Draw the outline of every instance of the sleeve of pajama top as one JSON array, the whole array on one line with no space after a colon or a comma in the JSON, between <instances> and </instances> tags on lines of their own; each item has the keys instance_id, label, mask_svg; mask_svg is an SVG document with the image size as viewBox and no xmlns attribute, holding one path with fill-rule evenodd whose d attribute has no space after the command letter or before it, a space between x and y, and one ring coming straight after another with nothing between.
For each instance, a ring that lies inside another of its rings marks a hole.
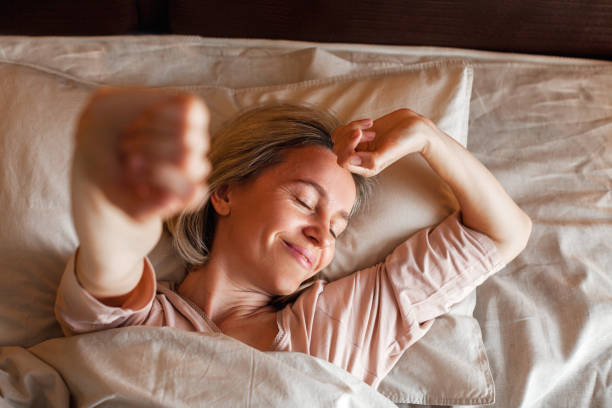
<instances>
[{"instance_id":1,"label":"sleeve of pajama top","mask_svg":"<svg viewBox=\"0 0 612 408\"><path fill-rule=\"evenodd\" d=\"M75 262L79 247L67 263L58 288L55 306L55 315L65 335L71 335L121 327L140 325L159 327L172 327L184 330L210 333L214 333L218 331L213 323L205 316L193 308L188 302L175 292L166 287L163 282L156 282L154 269L148 258L145 257L144 268L141 280L133 291L120 307L111 307L101 302L86 291L78 282L75 271Z\"/></svg>"},{"instance_id":2,"label":"sleeve of pajama top","mask_svg":"<svg viewBox=\"0 0 612 408\"><path fill-rule=\"evenodd\" d=\"M284 350L301 352L324 359L340 366L376 388L407 348L423 336L431 326L434 318L449 311L450 307L460 301L492 274L502 268L497 248L490 238L462 224L459 212L455 212L438 225L418 232L396 248L382 263L329 283L319 280L281 313L280 324L286 335L281 338L279 346Z\"/></svg>"}]
</instances>

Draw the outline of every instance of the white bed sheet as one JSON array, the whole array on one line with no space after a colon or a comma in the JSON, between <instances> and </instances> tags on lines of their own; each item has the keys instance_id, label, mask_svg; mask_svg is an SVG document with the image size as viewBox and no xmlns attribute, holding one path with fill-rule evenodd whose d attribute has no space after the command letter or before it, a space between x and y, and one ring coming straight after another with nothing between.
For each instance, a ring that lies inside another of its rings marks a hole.
<instances>
[{"instance_id":1,"label":"white bed sheet","mask_svg":"<svg viewBox=\"0 0 612 408\"><path fill-rule=\"evenodd\" d=\"M493 172L510 194L535 222L528 248L513 262L478 288L475 316L479 321L496 388L496 407L537 407L541 406L604 407L612 404L612 63L599 61L422 47L394 47L259 40L233 40L170 36L162 38L139 37L141 58L129 59L138 63L90 68L86 52L78 52L78 39L67 38L46 45L58 47L61 60L38 60L37 42L28 43L15 37L15 48L5 47L1 59L11 59L11 53L20 54L23 62L78 71L80 77L96 82L111 75L118 85L142 80L137 76L144 65L159 85L166 70L178 68L181 55L199 56L218 55L214 63L194 63L184 67L185 84L195 83L244 87L271 85L377 69L397 67L407 63L437 59L460 59L472 62L474 69L468 148ZM121 53L120 40L100 37L98 53ZM267 67L264 55L289 54L284 67ZM156 52L165 53L167 64L151 64ZM71 41L74 52L68 56L59 50ZM239 65L233 57L224 60L223 56L243 56Z\"/></svg>"}]
</instances>

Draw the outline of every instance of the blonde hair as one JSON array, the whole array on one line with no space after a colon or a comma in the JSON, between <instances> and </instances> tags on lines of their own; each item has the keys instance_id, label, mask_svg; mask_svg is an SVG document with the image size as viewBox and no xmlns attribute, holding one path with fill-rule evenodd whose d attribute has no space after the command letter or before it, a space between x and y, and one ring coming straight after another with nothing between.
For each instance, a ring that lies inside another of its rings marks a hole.
<instances>
[{"instance_id":1,"label":"blonde hair","mask_svg":"<svg viewBox=\"0 0 612 408\"><path fill-rule=\"evenodd\" d=\"M331 132L340 124L330 113L305 105L275 104L261 106L241 113L221 128L211 140L211 146L208 156L212 166L212 170L208 178L209 194L224 185L232 183L243 183L253 179L263 170L283 161L285 153L290 149L314 145L332 149ZM211 248L216 226L216 212L207 197L198 208L180 213L166 221L166 226L173 238L173 245L179 255L187 264L188 270L206 262ZM351 217L362 207L371 189L371 180L362 176L353 174L357 191L356 200L351 212ZM308 286L321 277L318 273L300 285L295 293L285 296L277 296L269 304L279 309L296 298Z\"/></svg>"}]
</instances>

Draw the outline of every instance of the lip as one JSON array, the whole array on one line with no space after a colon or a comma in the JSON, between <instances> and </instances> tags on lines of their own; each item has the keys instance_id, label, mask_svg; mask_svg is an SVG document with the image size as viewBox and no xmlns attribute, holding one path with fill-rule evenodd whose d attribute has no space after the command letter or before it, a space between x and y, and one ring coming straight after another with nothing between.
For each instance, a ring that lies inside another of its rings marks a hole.
<instances>
[{"instance_id":1,"label":"lip","mask_svg":"<svg viewBox=\"0 0 612 408\"><path fill-rule=\"evenodd\" d=\"M291 254L295 257L297 261L301 263L306 269L311 270L314 264L314 258L309 250L301 246L292 244L284 240L281 240L287 248Z\"/></svg>"}]
</instances>

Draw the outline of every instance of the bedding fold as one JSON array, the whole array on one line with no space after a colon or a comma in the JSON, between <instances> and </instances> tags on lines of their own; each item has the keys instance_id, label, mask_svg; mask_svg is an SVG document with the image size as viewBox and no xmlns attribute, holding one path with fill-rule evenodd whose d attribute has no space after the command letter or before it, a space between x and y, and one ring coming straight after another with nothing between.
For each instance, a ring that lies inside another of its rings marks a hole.
<instances>
[{"instance_id":1,"label":"bedding fold","mask_svg":"<svg viewBox=\"0 0 612 408\"><path fill-rule=\"evenodd\" d=\"M0 347L0 407L39 407L60 408L69 407L69 391L59 372L23 347Z\"/></svg>"},{"instance_id":2,"label":"bedding fold","mask_svg":"<svg viewBox=\"0 0 612 408\"><path fill-rule=\"evenodd\" d=\"M393 403L364 382L328 362L299 353L283 352L262 353L228 336L212 336L167 328L153 328L138 326L48 340L27 350L19 348L9 348L12 358L28 359L30 368L38 363L38 369L55 382L47 381L58 396L55 406L62 406L61 391L61 377L69 388L72 402L77 407L94 407L103 403L118 406L182 407L211 406L222 408L280 406L303 407L396 407ZM7 387L3 381L0 386Z\"/></svg>"}]
</instances>

